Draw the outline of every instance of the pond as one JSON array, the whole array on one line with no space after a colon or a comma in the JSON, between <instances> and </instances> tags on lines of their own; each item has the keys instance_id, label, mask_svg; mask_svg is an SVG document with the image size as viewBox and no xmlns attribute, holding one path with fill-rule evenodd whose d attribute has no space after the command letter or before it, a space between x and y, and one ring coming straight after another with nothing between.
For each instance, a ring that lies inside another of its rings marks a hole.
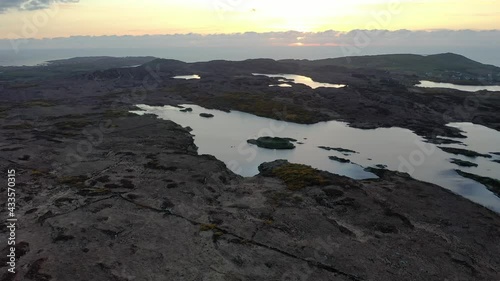
<instances>
[{"instance_id":1,"label":"pond","mask_svg":"<svg viewBox=\"0 0 500 281\"><path fill-rule=\"evenodd\" d=\"M470 92L474 92L483 90L492 91L500 91L500 85L495 86L465 85L460 85L449 83L441 83L423 80L419 82L421 83L414 85L418 87L429 88L446 88L453 89Z\"/></svg>"},{"instance_id":2,"label":"pond","mask_svg":"<svg viewBox=\"0 0 500 281\"><path fill-rule=\"evenodd\" d=\"M280 83L282 84L273 84L268 86L271 87L276 87L289 88L293 86L290 84L284 83ZM280 81L278 82L282 82L284 81Z\"/></svg>"},{"instance_id":3,"label":"pond","mask_svg":"<svg viewBox=\"0 0 500 281\"><path fill-rule=\"evenodd\" d=\"M192 108L193 112L181 112L179 107L138 105L141 111L132 111L137 114L148 113L193 129L192 133L200 154L210 154L222 161L234 172L243 176L252 176L258 174L258 167L261 163L281 159L286 159L291 162L305 164L323 170L357 179L377 178L374 174L365 171L363 167L373 167L378 164L387 166L387 169L410 173L412 177L439 185L500 213L500 199L482 185L472 180L464 178L457 174L454 169L499 179L500 164L481 157L473 159L446 153L432 144L426 143L421 137L406 129L398 128L383 128L364 130L349 127L347 123L335 121L322 122L311 125L298 124L275 120L237 111L226 112L208 109L195 105L180 105ZM481 126L468 123L449 124L461 128L468 137L463 142L470 149L482 153L499 151L500 132ZM272 150L261 148L247 143L247 139L254 139L261 136L286 137L296 139L296 148L292 150ZM479 167L463 168L449 162L450 158L457 158L477 163ZM318 146L348 149L356 152L350 153L322 149ZM350 160L352 163L342 163L329 159L329 155ZM199 113L213 113L214 118L200 118ZM448 145L450 147L467 148L463 145ZM495 155L493 159L500 159Z\"/></svg>"},{"instance_id":4,"label":"pond","mask_svg":"<svg viewBox=\"0 0 500 281\"><path fill-rule=\"evenodd\" d=\"M202 78L198 75L195 74L191 75L183 75L171 77L174 79L180 79L187 80L196 79L200 79Z\"/></svg>"},{"instance_id":5,"label":"pond","mask_svg":"<svg viewBox=\"0 0 500 281\"><path fill-rule=\"evenodd\" d=\"M344 84L337 84L323 83L314 81L309 77L300 75L290 74L271 74L251 73L256 76L262 75L260 76L266 76L272 78L281 78L277 81L283 84L271 85L270 86L290 87L293 86L287 83L303 84L308 86L314 89L321 87L334 88L342 88L347 86ZM288 84L290 86L284 86Z\"/></svg>"}]
</instances>

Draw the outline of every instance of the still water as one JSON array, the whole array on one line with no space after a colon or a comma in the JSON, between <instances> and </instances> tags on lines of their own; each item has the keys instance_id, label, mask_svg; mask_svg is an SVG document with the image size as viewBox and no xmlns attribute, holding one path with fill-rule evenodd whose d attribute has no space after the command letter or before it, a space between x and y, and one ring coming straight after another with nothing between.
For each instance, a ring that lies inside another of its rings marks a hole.
<instances>
[{"instance_id":1,"label":"still water","mask_svg":"<svg viewBox=\"0 0 500 281\"><path fill-rule=\"evenodd\" d=\"M321 87L334 88L342 88L346 86L345 84L338 84L322 83L314 81L309 77L300 75L290 74L269 74L253 73L253 75L258 76L260 75L265 76L272 78L281 78L277 80L282 84L272 85L269 86L289 87L293 86L289 83L303 84L308 86L314 89Z\"/></svg>"},{"instance_id":2,"label":"still water","mask_svg":"<svg viewBox=\"0 0 500 281\"><path fill-rule=\"evenodd\" d=\"M464 85L460 85L449 83L441 83L423 80L419 82L421 83L414 85L418 87L429 88L445 88L461 90L461 91L474 92L482 90L493 91L500 91L500 85L496 86L484 86Z\"/></svg>"},{"instance_id":3,"label":"still water","mask_svg":"<svg viewBox=\"0 0 500 281\"><path fill-rule=\"evenodd\" d=\"M207 109L194 105L181 105L193 109L193 112L180 112L180 108L169 106L156 107L144 105L137 105L142 111L132 111L138 114L148 113L193 129L192 133L200 154L208 154L213 155L222 161L234 172L243 176L252 176L258 174L258 164L279 159L286 159L291 162L305 164L323 170L357 179L376 178L373 174L366 172L363 168L381 164L386 165L388 169L409 172L414 178L440 185L473 201L500 212L500 199L479 183L459 176L454 170L459 168L466 172L499 179L500 164L491 161L492 159L480 158L475 159L449 154L426 142L420 137L409 130L400 128L382 128L367 130L352 128L346 123L335 121L322 122L311 125L303 125L259 117L251 114L236 111L226 112ZM463 141L467 148L482 153L487 153L500 151L500 132L481 126L468 123L456 123L449 125L461 128L468 137ZM260 148L247 143L248 139L261 136L291 137L304 144L297 144L294 150L272 150ZM478 168L467 168L459 167L449 162L449 158L458 158L479 164ZM358 152L346 155L340 152L321 149L317 146L323 146L348 149ZM335 156L351 160L349 165L330 160L327 156ZM199 113L210 113L216 116L209 119L200 117ZM451 147L466 148L464 145L448 145Z\"/></svg>"},{"instance_id":4,"label":"still water","mask_svg":"<svg viewBox=\"0 0 500 281\"><path fill-rule=\"evenodd\" d=\"M174 79L180 79L187 80L196 79L198 80L202 78L198 75L195 74L191 75L183 75L171 77Z\"/></svg>"}]
</instances>

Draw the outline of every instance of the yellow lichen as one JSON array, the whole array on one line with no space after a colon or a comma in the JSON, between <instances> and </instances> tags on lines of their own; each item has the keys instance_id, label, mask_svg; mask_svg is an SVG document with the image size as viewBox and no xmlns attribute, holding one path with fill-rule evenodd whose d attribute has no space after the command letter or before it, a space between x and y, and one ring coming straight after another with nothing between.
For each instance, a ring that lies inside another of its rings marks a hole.
<instances>
[{"instance_id":1,"label":"yellow lichen","mask_svg":"<svg viewBox=\"0 0 500 281\"><path fill-rule=\"evenodd\" d=\"M299 190L307 186L312 186L316 185L323 186L328 184L328 180L323 177L319 171L309 166L298 164L286 164L273 170L273 174L280 179L284 181L287 186L289 190Z\"/></svg>"},{"instance_id":2,"label":"yellow lichen","mask_svg":"<svg viewBox=\"0 0 500 281\"><path fill-rule=\"evenodd\" d=\"M208 231L213 230L217 228L217 225L213 224L202 224L200 227L200 231Z\"/></svg>"},{"instance_id":3,"label":"yellow lichen","mask_svg":"<svg viewBox=\"0 0 500 281\"><path fill-rule=\"evenodd\" d=\"M268 225L270 225L274 223L274 221L270 219L268 221L267 219L264 223Z\"/></svg>"},{"instance_id":4,"label":"yellow lichen","mask_svg":"<svg viewBox=\"0 0 500 281\"><path fill-rule=\"evenodd\" d=\"M31 174L34 176L42 176L44 173L38 170L32 170Z\"/></svg>"}]
</instances>

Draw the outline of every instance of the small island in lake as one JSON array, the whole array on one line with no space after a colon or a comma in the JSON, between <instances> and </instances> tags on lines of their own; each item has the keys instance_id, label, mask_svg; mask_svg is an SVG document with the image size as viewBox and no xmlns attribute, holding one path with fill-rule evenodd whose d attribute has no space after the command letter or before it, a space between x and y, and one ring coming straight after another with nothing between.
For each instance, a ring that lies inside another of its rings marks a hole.
<instances>
[{"instance_id":1,"label":"small island in lake","mask_svg":"<svg viewBox=\"0 0 500 281\"><path fill-rule=\"evenodd\" d=\"M347 159L338 157L336 156L329 156L329 159L335 161L342 163L351 163L351 161Z\"/></svg>"},{"instance_id":2,"label":"small island in lake","mask_svg":"<svg viewBox=\"0 0 500 281\"><path fill-rule=\"evenodd\" d=\"M200 116L206 118L212 118L215 116L213 114L205 113L200 113Z\"/></svg>"},{"instance_id":3,"label":"small island in lake","mask_svg":"<svg viewBox=\"0 0 500 281\"><path fill-rule=\"evenodd\" d=\"M291 142L294 142L297 140L289 138L271 137L259 137L261 138L247 140L247 142L251 144L256 145L262 148L273 149L294 149L295 145Z\"/></svg>"},{"instance_id":4,"label":"small island in lake","mask_svg":"<svg viewBox=\"0 0 500 281\"><path fill-rule=\"evenodd\" d=\"M479 157L492 158L492 156L488 154L482 154L471 150L456 148L448 147L444 147L438 146L440 149L448 153L458 155L462 155L467 157L474 158Z\"/></svg>"},{"instance_id":5,"label":"small island in lake","mask_svg":"<svg viewBox=\"0 0 500 281\"><path fill-rule=\"evenodd\" d=\"M470 162L471 161L466 161L459 159L455 158L451 158L450 161L450 162L459 166L466 167L478 167L478 164Z\"/></svg>"}]
</instances>

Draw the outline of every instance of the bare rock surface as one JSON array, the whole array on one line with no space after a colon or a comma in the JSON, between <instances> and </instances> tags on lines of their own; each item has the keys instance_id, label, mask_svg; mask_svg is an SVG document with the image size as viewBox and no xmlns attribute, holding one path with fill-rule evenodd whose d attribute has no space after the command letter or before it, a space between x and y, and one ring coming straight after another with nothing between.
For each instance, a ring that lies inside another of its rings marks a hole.
<instances>
[{"instance_id":1,"label":"bare rock surface","mask_svg":"<svg viewBox=\"0 0 500 281\"><path fill-rule=\"evenodd\" d=\"M242 178L227 170L224 164L211 156L199 155L188 131L173 123L148 117L132 116L112 119L113 131L105 134L101 142L77 165L57 169L49 164L65 162L63 148L79 141L78 137L66 137L63 144L51 143L28 130L18 135L29 140L18 145L30 147L32 159L9 161L27 150L2 153L2 169L15 167L17 171L19 214L18 240L26 248L19 256L17 279L4 275L1 280L445 280L495 280L499 278L500 258L500 218L494 213L436 186L411 179L406 175L387 171L380 173L381 179L358 181L320 171L325 184L308 186L292 191L272 171L289 164L284 160L261 165L262 174L252 178ZM2 137L8 137L8 132L3 130Z\"/></svg>"},{"instance_id":2,"label":"bare rock surface","mask_svg":"<svg viewBox=\"0 0 500 281\"><path fill-rule=\"evenodd\" d=\"M300 122L343 119L358 127L403 126L428 137L433 129L444 129L443 111L448 108L461 109L466 93L440 92L430 100L427 90L382 85L377 83L387 72L356 69L371 74L366 79L356 78L343 68L314 68L294 62L255 61L238 63L220 62L190 64L174 61L161 61L158 67L153 62L153 72L145 67L99 71L83 76L32 82L0 81L3 103L0 109L0 166L2 170L16 169L16 213L18 220L16 254L18 261L15 275L6 274L6 245L0 245L2 259L0 280L62 281L111 280L149 281L154 280L375 280L500 280L500 217L495 213L435 185L414 180L407 175L383 170L376 170L381 179L358 181L303 166L292 166L295 171L304 173L299 182L288 172L291 164L283 160L262 164L259 176L243 178L229 171L222 162L210 155L199 155L188 128L149 116L128 114L135 104L165 105L192 102L225 110L237 109L263 98L265 103L246 111L266 116L272 109L288 108L289 118L305 117ZM321 81L352 84L346 89L309 89L302 85L292 89L269 89L270 79L249 75L250 70L275 73L303 73ZM450 121L478 121L498 128L498 96L476 93L478 109L465 117L451 111ZM175 81L169 78L178 72L190 73L195 70L202 75L201 81ZM6 194L2 191L0 217L6 217ZM461 132L450 129L442 135L456 135ZM242 92L237 96L226 95L236 89ZM7 228L1 228L1 237L7 237Z\"/></svg>"}]
</instances>

